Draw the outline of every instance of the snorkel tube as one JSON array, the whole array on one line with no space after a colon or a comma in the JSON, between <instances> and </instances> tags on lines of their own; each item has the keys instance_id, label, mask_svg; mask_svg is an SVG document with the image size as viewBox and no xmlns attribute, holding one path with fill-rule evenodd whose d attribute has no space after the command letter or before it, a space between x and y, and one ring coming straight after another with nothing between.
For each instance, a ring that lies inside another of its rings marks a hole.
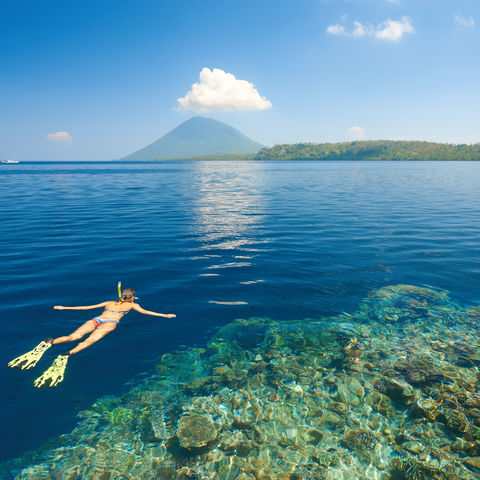
<instances>
[{"instance_id":1,"label":"snorkel tube","mask_svg":"<svg viewBox=\"0 0 480 480\"><path fill-rule=\"evenodd\" d=\"M118 290L118 294L120 302L122 299L121 283L121 281L119 281L117 286Z\"/></svg>"}]
</instances>

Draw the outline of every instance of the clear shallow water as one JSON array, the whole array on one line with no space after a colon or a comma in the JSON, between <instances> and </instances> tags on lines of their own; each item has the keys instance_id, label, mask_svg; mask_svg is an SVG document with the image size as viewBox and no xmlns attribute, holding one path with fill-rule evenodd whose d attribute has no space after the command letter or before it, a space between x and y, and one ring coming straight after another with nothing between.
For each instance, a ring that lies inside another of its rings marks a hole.
<instances>
[{"instance_id":1,"label":"clear shallow water","mask_svg":"<svg viewBox=\"0 0 480 480\"><path fill-rule=\"evenodd\" d=\"M301 162L273 163L173 162L156 164L79 163L46 163L3 165L0 170L0 197L2 201L0 277L4 295L2 349L3 363L35 346L42 337L63 335L94 315L87 312L53 311L51 306L89 304L115 297L117 280L136 289L142 305L149 309L178 314L173 321L131 313L114 333L71 360L66 380L57 390L32 390L31 383L61 350L60 346L29 373L2 369L1 418L4 431L0 453L6 458L40 446L47 439L72 429L76 413L90 405L97 397L124 391L128 382L153 368L162 354L184 345L203 344L216 329L239 317L267 316L281 321L331 315L354 310L369 291L390 284L405 283L434 286L448 290L458 302L478 304L479 269L479 164L470 163L359 163Z\"/></svg>"}]
</instances>

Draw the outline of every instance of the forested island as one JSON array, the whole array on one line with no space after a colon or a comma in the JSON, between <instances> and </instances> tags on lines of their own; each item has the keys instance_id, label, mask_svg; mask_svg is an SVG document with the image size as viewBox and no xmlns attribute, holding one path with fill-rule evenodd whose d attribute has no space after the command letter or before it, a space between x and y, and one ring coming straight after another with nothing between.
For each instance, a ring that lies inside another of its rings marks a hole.
<instances>
[{"instance_id":1,"label":"forested island","mask_svg":"<svg viewBox=\"0 0 480 480\"><path fill-rule=\"evenodd\" d=\"M357 160L368 161L381 160L385 161L408 160L424 160L446 161L450 160L475 161L480 160L480 144L469 145L465 144L449 144L420 141L400 141L376 140L374 141L361 141L337 143L305 143L278 145L268 148L263 148L253 156L255 160Z\"/></svg>"},{"instance_id":2,"label":"forested island","mask_svg":"<svg viewBox=\"0 0 480 480\"><path fill-rule=\"evenodd\" d=\"M474 161L480 161L480 144L469 145L465 144L449 144L420 141L402 141L377 140L373 141L361 141L337 143L305 143L276 145L270 148L262 148L255 154L235 154L205 155L180 158L174 160L229 160L235 161L246 160L323 160L340 161L344 160L363 161Z\"/></svg>"}]
</instances>

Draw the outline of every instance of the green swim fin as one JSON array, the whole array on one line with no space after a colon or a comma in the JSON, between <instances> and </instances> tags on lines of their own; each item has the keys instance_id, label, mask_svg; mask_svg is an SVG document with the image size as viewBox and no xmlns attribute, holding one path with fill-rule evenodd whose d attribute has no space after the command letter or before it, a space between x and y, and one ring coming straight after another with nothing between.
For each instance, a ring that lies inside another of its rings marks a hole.
<instances>
[{"instance_id":1,"label":"green swim fin","mask_svg":"<svg viewBox=\"0 0 480 480\"><path fill-rule=\"evenodd\" d=\"M34 381L33 386L37 388L46 387L56 387L59 383L63 381L64 377L64 373L67 365L70 354L59 354L50 367L39 377Z\"/></svg>"},{"instance_id":2,"label":"green swim fin","mask_svg":"<svg viewBox=\"0 0 480 480\"><path fill-rule=\"evenodd\" d=\"M47 338L41 342L32 350L14 359L8 363L8 367L13 368L18 368L22 370L26 370L34 367L46 351L51 347L53 343L53 339Z\"/></svg>"}]
</instances>

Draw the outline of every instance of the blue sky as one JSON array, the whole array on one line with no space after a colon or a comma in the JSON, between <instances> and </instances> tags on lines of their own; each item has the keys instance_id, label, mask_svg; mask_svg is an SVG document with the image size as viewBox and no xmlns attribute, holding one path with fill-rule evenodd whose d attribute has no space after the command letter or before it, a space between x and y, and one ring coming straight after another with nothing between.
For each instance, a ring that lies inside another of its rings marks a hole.
<instances>
[{"instance_id":1,"label":"blue sky","mask_svg":"<svg viewBox=\"0 0 480 480\"><path fill-rule=\"evenodd\" d=\"M240 2L212 0L168 1L85 1L79 2L2 0L0 4L0 157L24 160L108 160L121 157L152 142L185 120L199 114L227 122L255 140L270 146L276 143L343 141L351 139L417 139L455 143L480 143L480 2L476 0L244 0Z\"/></svg>"}]
</instances>

